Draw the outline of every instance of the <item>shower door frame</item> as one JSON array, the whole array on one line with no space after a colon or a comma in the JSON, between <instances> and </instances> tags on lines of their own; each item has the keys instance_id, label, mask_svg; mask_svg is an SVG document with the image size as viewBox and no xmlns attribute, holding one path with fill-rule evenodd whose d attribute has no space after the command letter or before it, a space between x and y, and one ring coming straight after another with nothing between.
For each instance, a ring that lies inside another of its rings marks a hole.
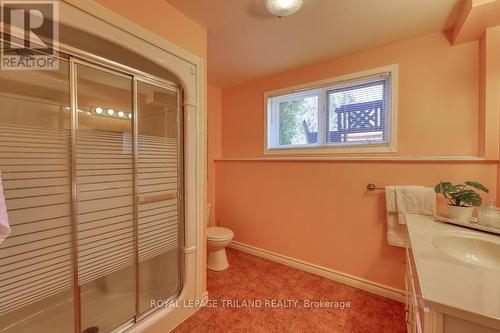
<instances>
[{"instance_id":1,"label":"shower door frame","mask_svg":"<svg viewBox=\"0 0 500 333\"><path fill-rule=\"evenodd\" d=\"M177 137L178 161L177 190L175 194L177 202L178 257L178 277L177 294L172 296L171 299L176 299L182 290L184 258L182 254L184 246L184 178L184 110L182 101L183 89L174 83L155 76L65 45L61 51L69 57L69 74L71 141L71 194L72 202L71 206L72 214L73 287L74 299L74 333L81 333L81 292L78 280L78 210L77 176L78 110L78 80L77 65L86 66L100 71L130 79L131 84L132 103L131 107L132 115L133 168L134 206L133 212L134 220L134 260L135 282L135 316L131 318L112 331L121 332L144 320L148 317L160 310L160 308L153 308L143 313L140 310L140 274L139 251L139 219L138 215L139 195L138 164L138 140L139 110L137 98L138 88L138 81L177 93Z\"/></svg>"},{"instance_id":2,"label":"shower door frame","mask_svg":"<svg viewBox=\"0 0 500 333\"><path fill-rule=\"evenodd\" d=\"M60 0L59 5L59 24L90 34L104 41L132 50L136 55L149 61L174 74L179 83L183 112L184 166L182 170L184 174L183 212L184 216L184 248L179 252L183 259L181 262L182 288L177 300L181 301L186 300L202 302L208 299L205 282L206 250L204 246L204 230L207 170L206 125L206 59L173 43L164 37L158 35L94 1L70 0ZM133 327L146 332L173 328L197 311L197 307L185 306L159 309L145 320L138 320ZM142 72L59 42L59 51L111 67L119 71L123 69L128 72L142 74Z\"/></svg>"},{"instance_id":3,"label":"shower door frame","mask_svg":"<svg viewBox=\"0 0 500 333\"><path fill-rule=\"evenodd\" d=\"M181 292L183 280L183 271L184 259L181 254L184 247L184 210L185 208L184 201L184 110L182 104L182 98L183 94L182 89L174 85L175 89L166 87L163 83L153 80L152 76L148 77L134 75L132 88L133 98L133 114L137 116L133 118L133 136L134 140L133 145L134 163L134 191L137 195L134 204L135 238L137 242L137 246L135 246L136 255L136 315L134 324L142 321L159 310L152 308L142 314L140 310L140 295L138 291L140 291L139 238L138 222L139 220L138 214L139 188L138 172L139 166L138 159L139 153L138 149L139 127L139 121L138 116L140 113L137 100L138 86L139 82L145 83L158 88L165 89L176 92L177 96L177 135L178 143L177 168L178 172L177 181L177 190L174 197L174 193L165 194L166 198L162 198L161 200L171 199L169 195L173 198L177 198L178 214L177 233L178 231L178 256L177 256L179 268L178 275L178 285L177 283L178 294L169 298L174 300ZM140 204L147 203L147 199Z\"/></svg>"}]
</instances>

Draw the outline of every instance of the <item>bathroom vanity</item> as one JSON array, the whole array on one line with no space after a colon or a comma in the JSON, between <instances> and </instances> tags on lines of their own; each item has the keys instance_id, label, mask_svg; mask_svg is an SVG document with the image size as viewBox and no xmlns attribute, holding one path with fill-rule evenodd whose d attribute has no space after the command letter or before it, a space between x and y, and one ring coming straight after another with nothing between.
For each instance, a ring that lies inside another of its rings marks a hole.
<instances>
[{"instance_id":1,"label":"bathroom vanity","mask_svg":"<svg viewBox=\"0 0 500 333\"><path fill-rule=\"evenodd\" d=\"M406 299L406 320L409 333L487 333L500 332L500 236L494 235L436 221L431 217L416 215L407 215L407 223L411 246L406 252L406 268L405 281L407 294Z\"/></svg>"}]
</instances>

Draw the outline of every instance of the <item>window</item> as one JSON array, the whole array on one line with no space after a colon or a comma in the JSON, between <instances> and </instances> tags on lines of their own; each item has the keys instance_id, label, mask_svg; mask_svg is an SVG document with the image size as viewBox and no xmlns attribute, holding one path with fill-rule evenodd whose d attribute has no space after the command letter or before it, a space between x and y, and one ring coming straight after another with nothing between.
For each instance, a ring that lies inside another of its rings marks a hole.
<instances>
[{"instance_id":1,"label":"window","mask_svg":"<svg viewBox=\"0 0 500 333\"><path fill-rule=\"evenodd\" d=\"M299 150L306 153L337 152L382 152L395 151L395 131L394 126L396 121L395 92L397 66L395 65L320 82L297 88L267 94L267 134L266 152L271 153L278 152L293 153Z\"/></svg>"}]
</instances>

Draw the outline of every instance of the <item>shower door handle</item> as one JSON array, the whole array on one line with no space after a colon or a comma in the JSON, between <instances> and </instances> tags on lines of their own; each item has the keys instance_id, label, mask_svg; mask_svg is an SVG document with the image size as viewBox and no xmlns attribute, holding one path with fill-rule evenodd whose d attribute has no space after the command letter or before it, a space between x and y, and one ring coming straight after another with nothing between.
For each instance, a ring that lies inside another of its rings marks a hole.
<instances>
[{"instance_id":1,"label":"shower door handle","mask_svg":"<svg viewBox=\"0 0 500 333\"><path fill-rule=\"evenodd\" d=\"M162 194L157 195L153 195L139 194L137 197L137 202L140 204L155 202L167 200L176 199L177 197L177 191L171 191L173 192L169 192Z\"/></svg>"}]
</instances>

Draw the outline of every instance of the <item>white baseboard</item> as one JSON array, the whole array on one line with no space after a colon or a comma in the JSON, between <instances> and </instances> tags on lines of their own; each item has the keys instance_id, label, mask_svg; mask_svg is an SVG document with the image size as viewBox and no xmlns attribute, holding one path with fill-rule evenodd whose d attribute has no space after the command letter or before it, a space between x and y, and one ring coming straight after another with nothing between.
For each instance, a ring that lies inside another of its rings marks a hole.
<instances>
[{"instance_id":1,"label":"white baseboard","mask_svg":"<svg viewBox=\"0 0 500 333\"><path fill-rule=\"evenodd\" d=\"M405 296L405 292L402 290L377 283L324 267L286 256L235 241L232 242L229 247L251 254L301 270L341 283L375 294L400 302L404 302Z\"/></svg>"}]
</instances>

